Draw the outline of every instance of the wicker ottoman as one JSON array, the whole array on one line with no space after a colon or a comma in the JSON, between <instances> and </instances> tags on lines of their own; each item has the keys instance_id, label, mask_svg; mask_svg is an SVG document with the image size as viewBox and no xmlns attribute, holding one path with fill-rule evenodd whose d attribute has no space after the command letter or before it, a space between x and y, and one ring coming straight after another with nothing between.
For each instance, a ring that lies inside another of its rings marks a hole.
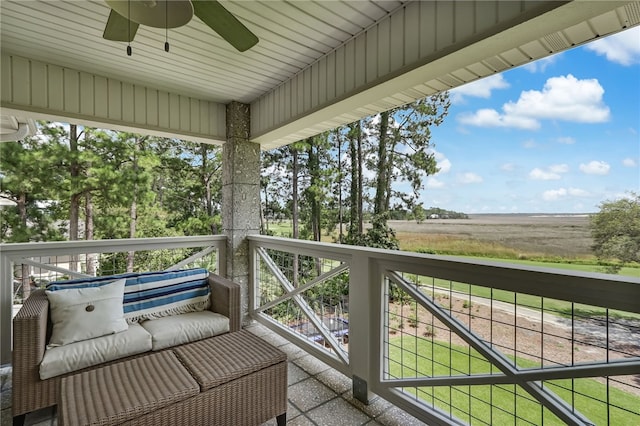
<instances>
[{"instance_id":1,"label":"wicker ottoman","mask_svg":"<svg viewBox=\"0 0 640 426\"><path fill-rule=\"evenodd\" d=\"M207 425L258 425L276 416L278 424L283 426L286 422L287 398L287 358L286 354L247 331L241 330L182 346L173 350L183 364L200 385L201 394L193 399L202 398L206 400L206 416L210 421Z\"/></svg>"},{"instance_id":2,"label":"wicker ottoman","mask_svg":"<svg viewBox=\"0 0 640 426\"><path fill-rule=\"evenodd\" d=\"M257 425L277 416L278 425L286 424L287 394L287 369L286 354L248 332L241 330L160 352L63 378L59 408L61 426L98 425L147 425L151 426L194 425L218 425L222 426Z\"/></svg>"},{"instance_id":3,"label":"wicker ottoman","mask_svg":"<svg viewBox=\"0 0 640 426\"><path fill-rule=\"evenodd\" d=\"M200 387L172 352L165 351L91 370L64 378L61 382L61 399L58 410L60 424L68 426L93 425L115 425L137 418L160 408L173 405L200 394Z\"/></svg>"}]
</instances>

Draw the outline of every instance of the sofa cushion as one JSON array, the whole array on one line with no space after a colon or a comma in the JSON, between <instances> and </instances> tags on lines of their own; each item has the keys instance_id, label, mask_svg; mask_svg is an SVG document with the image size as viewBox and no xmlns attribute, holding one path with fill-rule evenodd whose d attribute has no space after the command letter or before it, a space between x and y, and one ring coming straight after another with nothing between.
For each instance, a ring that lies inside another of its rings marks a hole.
<instances>
[{"instance_id":1,"label":"sofa cushion","mask_svg":"<svg viewBox=\"0 0 640 426\"><path fill-rule=\"evenodd\" d=\"M140 323L152 337L152 346L154 351L218 335L229 331L229 319L223 315L208 311L183 314L145 321Z\"/></svg>"},{"instance_id":2,"label":"sofa cushion","mask_svg":"<svg viewBox=\"0 0 640 426\"><path fill-rule=\"evenodd\" d=\"M45 352L39 369L40 377L43 380L128 356L149 351L152 347L151 335L142 327L138 324L132 324L126 331L62 346L49 348Z\"/></svg>"},{"instance_id":3,"label":"sofa cushion","mask_svg":"<svg viewBox=\"0 0 640 426\"><path fill-rule=\"evenodd\" d=\"M47 285L47 289L53 291L69 288L102 286L122 277L126 279L123 304L125 320L129 323L160 318L165 316L189 312L197 312L210 308L210 289L208 281L209 272L203 268L185 270L122 274L118 275L52 282Z\"/></svg>"},{"instance_id":4,"label":"sofa cushion","mask_svg":"<svg viewBox=\"0 0 640 426\"><path fill-rule=\"evenodd\" d=\"M53 325L52 333L49 343L49 347L65 345L76 342L119 332L126 330L128 325L123 316L123 307L122 303L125 281L121 279L99 287L72 288L55 291L46 290L46 294L49 300L51 312L51 321Z\"/></svg>"}]
</instances>

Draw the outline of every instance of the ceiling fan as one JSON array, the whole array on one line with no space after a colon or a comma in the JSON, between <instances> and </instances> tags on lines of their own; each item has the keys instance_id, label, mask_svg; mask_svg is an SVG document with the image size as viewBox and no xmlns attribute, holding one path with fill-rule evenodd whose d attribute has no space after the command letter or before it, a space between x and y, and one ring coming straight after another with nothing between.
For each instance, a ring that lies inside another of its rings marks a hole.
<instances>
[{"instance_id":1,"label":"ceiling fan","mask_svg":"<svg viewBox=\"0 0 640 426\"><path fill-rule=\"evenodd\" d=\"M183 26L191 20L194 14L207 25L240 52L248 50L258 42L258 38L233 15L216 0L105 0L111 11L103 35L106 40L131 42L135 36L139 25L168 29ZM167 41L164 48L167 52L169 46ZM126 50L130 56L131 52L130 45Z\"/></svg>"}]
</instances>

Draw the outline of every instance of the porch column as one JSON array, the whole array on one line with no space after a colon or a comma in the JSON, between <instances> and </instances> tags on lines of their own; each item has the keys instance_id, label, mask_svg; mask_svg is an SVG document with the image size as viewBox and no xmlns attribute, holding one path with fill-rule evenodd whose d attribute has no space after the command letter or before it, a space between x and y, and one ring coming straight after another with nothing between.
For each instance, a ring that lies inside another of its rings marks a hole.
<instances>
[{"instance_id":1,"label":"porch column","mask_svg":"<svg viewBox=\"0 0 640 426\"><path fill-rule=\"evenodd\" d=\"M222 210L222 222L223 232L227 239L226 253L227 257L226 270L227 278L242 285L241 295L242 320L245 324L248 320L249 271L249 246L246 237L251 234L258 234L260 225L260 152L259 145L249 141L250 125L250 106L234 101L226 106L226 130L227 140L223 147Z\"/></svg>"}]
</instances>

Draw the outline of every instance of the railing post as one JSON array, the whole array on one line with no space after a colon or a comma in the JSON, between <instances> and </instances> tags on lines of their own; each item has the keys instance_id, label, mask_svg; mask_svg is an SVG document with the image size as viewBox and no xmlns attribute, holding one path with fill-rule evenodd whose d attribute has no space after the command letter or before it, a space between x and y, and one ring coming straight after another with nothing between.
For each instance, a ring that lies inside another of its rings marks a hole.
<instances>
[{"instance_id":1,"label":"railing post","mask_svg":"<svg viewBox=\"0 0 640 426\"><path fill-rule=\"evenodd\" d=\"M350 267L349 298L349 358L352 375L354 397L367 405L371 396L371 385L379 371L376 360L379 359L379 348L378 339L379 331L377 332L379 321L379 297L376 297L376 276L372 268L371 258L362 252L356 252L353 256Z\"/></svg>"},{"instance_id":2,"label":"railing post","mask_svg":"<svg viewBox=\"0 0 640 426\"><path fill-rule=\"evenodd\" d=\"M13 263L7 256L0 253L0 343L0 365L11 363L12 337L12 321L13 299Z\"/></svg>"}]
</instances>

